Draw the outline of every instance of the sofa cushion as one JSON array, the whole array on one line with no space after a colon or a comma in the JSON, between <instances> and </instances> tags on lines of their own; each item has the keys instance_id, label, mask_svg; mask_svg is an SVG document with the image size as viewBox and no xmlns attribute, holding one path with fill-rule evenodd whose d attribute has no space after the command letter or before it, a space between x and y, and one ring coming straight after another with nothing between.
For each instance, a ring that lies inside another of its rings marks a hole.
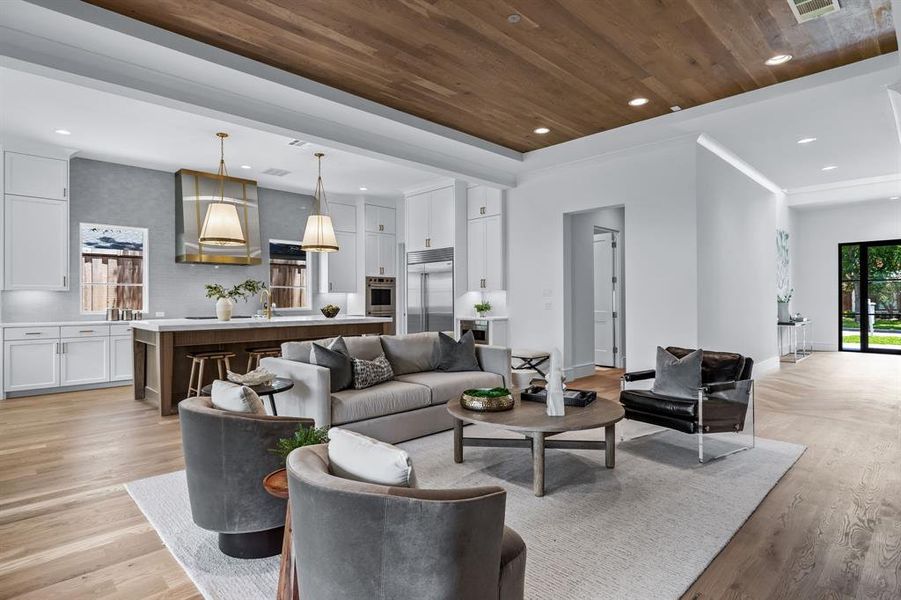
<instances>
[{"instance_id":1,"label":"sofa cushion","mask_svg":"<svg viewBox=\"0 0 901 600\"><path fill-rule=\"evenodd\" d=\"M747 359L739 353L709 351L703 350L702 355L702 362L701 367L703 384L727 382L750 378L750 372L744 374ZM667 347L667 351L678 358L682 358L694 350L677 347Z\"/></svg>"},{"instance_id":2,"label":"sofa cushion","mask_svg":"<svg viewBox=\"0 0 901 600\"><path fill-rule=\"evenodd\" d=\"M346 389L353 384L354 370L344 339L339 336L330 344L326 347L314 342L311 349L310 364L328 368L330 373L330 392L336 392Z\"/></svg>"},{"instance_id":3,"label":"sofa cushion","mask_svg":"<svg viewBox=\"0 0 901 600\"><path fill-rule=\"evenodd\" d=\"M426 407L430 405L430 394L428 389L422 386L398 381L389 381L363 390L349 389L331 395L331 418L333 424L338 425Z\"/></svg>"},{"instance_id":4,"label":"sofa cushion","mask_svg":"<svg viewBox=\"0 0 901 600\"><path fill-rule=\"evenodd\" d=\"M389 361L382 355L371 361L358 358L351 359L353 368L353 385L355 389L364 389L394 379L393 372Z\"/></svg>"},{"instance_id":5,"label":"sofa cushion","mask_svg":"<svg viewBox=\"0 0 901 600\"><path fill-rule=\"evenodd\" d=\"M675 418L694 420L696 413L697 399L689 400L660 395L651 390L636 390L625 390L621 392L620 401L624 407L641 412L662 415Z\"/></svg>"},{"instance_id":6,"label":"sofa cushion","mask_svg":"<svg viewBox=\"0 0 901 600\"><path fill-rule=\"evenodd\" d=\"M281 345L282 353L282 358L298 362L309 364L311 354L312 344L316 343L327 348L336 338L327 338L318 340L298 341L286 342Z\"/></svg>"},{"instance_id":7,"label":"sofa cushion","mask_svg":"<svg viewBox=\"0 0 901 600\"><path fill-rule=\"evenodd\" d=\"M406 335L381 336L381 342L386 356L391 364L395 376L400 375L434 370L437 366L438 358L438 334L434 332L424 332Z\"/></svg>"},{"instance_id":8,"label":"sofa cushion","mask_svg":"<svg viewBox=\"0 0 901 600\"><path fill-rule=\"evenodd\" d=\"M412 462L407 452L395 446L377 440L359 433L333 426L328 432L329 443L327 447L330 471L338 477L382 486L416 487Z\"/></svg>"},{"instance_id":9,"label":"sofa cushion","mask_svg":"<svg viewBox=\"0 0 901 600\"><path fill-rule=\"evenodd\" d=\"M397 380L412 384L416 384L428 388L432 405L443 404L454 398L459 398L465 390L473 388L503 386L503 377L495 373L479 371L451 372L429 371L398 376Z\"/></svg>"},{"instance_id":10,"label":"sofa cushion","mask_svg":"<svg viewBox=\"0 0 901 600\"><path fill-rule=\"evenodd\" d=\"M472 331L467 331L458 341L443 333L439 333L439 359L438 370L448 372L477 371L481 370L475 351L474 337Z\"/></svg>"},{"instance_id":11,"label":"sofa cushion","mask_svg":"<svg viewBox=\"0 0 901 600\"><path fill-rule=\"evenodd\" d=\"M350 357L370 361L374 360L380 356L384 355L384 351L379 336L375 335L369 336L353 336L344 338L349 352Z\"/></svg>"}]
</instances>

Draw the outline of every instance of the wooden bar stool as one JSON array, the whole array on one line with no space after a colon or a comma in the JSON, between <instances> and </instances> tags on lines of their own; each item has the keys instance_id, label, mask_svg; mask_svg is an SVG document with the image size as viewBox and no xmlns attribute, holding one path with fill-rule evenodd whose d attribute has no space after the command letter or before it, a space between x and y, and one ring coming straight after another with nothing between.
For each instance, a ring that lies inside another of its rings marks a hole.
<instances>
[{"instance_id":1,"label":"wooden bar stool","mask_svg":"<svg viewBox=\"0 0 901 600\"><path fill-rule=\"evenodd\" d=\"M281 347L255 347L253 348L247 348L248 359L246 373L260 366L260 360L264 357L281 357Z\"/></svg>"},{"instance_id":2,"label":"wooden bar stool","mask_svg":"<svg viewBox=\"0 0 901 600\"><path fill-rule=\"evenodd\" d=\"M205 365L208 360L217 360L219 380L227 380L227 371L230 371L230 359L236 356L234 352L226 351L189 352L186 356L192 360L191 370L188 385L187 397L195 396L199 396L203 386ZM195 372L198 376L195 384Z\"/></svg>"}]
</instances>

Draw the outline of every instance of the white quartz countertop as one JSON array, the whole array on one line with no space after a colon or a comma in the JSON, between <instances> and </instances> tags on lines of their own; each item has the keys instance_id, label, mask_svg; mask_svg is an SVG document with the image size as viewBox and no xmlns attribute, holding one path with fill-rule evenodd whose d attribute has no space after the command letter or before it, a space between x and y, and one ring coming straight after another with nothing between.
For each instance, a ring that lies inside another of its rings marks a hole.
<instances>
[{"instance_id":1,"label":"white quartz countertop","mask_svg":"<svg viewBox=\"0 0 901 600\"><path fill-rule=\"evenodd\" d=\"M54 321L32 322L12 322L0 323L0 327L5 328L18 328L41 327L66 326L92 326L115 325L132 325L134 321L128 321L118 320L114 321L108 320L75 320L71 321Z\"/></svg>"},{"instance_id":2,"label":"white quartz countertop","mask_svg":"<svg viewBox=\"0 0 901 600\"><path fill-rule=\"evenodd\" d=\"M476 315L460 315L456 316L456 320L466 320L489 321L504 321L510 318L507 316L490 316L480 317Z\"/></svg>"},{"instance_id":3,"label":"white quartz countertop","mask_svg":"<svg viewBox=\"0 0 901 600\"><path fill-rule=\"evenodd\" d=\"M156 332L173 331L187 331L289 327L324 325L328 324L345 325L392 322L392 318L380 317L354 316L350 315L329 318L319 315L301 315L297 316L276 316L271 319L245 318L233 319L229 321L221 321L214 319L155 319L131 322L132 328Z\"/></svg>"}]
</instances>

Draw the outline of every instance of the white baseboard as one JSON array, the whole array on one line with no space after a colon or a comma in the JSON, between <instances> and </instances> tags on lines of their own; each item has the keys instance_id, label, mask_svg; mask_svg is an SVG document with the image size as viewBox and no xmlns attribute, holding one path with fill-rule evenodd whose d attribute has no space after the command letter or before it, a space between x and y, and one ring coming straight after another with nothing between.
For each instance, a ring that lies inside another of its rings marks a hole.
<instances>
[{"instance_id":1,"label":"white baseboard","mask_svg":"<svg viewBox=\"0 0 901 600\"><path fill-rule=\"evenodd\" d=\"M566 381L594 375L596 367L593 363L585 363L587 364L574 365L563 369L563 374Z\"/></svg>"},{"instance_id":2,"label":"white baseboard","mask_svg":"<svg viewBox=\"0 0 901 600\"><path fill-rule=\"evenodd\" d=\"M777 355L758 362L755 362L753 372L753 377L757 377L773 371L779 370L780 366L780 359Z\"/></svg>"},{"instance_id":3,"label":"white baseboard","mask_svg":"<svg viewBox=\"0 0 901 600\"><path fill-rule=\"evenodd\" d=\"M812 342L811 346L814 351L829 352L838 352L838 346L837 342L832 343L826 342Z\"/></svg>"}]
</instances>

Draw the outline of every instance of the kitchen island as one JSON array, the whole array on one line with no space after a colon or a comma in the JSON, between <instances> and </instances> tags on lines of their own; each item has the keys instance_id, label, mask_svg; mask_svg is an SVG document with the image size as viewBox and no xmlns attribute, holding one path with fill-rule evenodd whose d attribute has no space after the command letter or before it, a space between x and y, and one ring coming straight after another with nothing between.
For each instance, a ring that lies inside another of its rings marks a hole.
<instances>
[{"instance_id":1,"label":"kitchen island","mask_svg":"<svg viewBox=\"0 0 901 600\"><path fill-rule=\"evenodd\" d=\"M186 398L191 365L188 353L210 351L232 351L236 356L231 363L233 369L242 371L247 361L247 349L252 347L277 346L284 342L327 338L339 335L346 336L393 333L393 321L389 318L357 316L341 316L330 319L323 316L307 315L303 316L276 316L271 319L241 318L225 321L198 319L157 319L132 322L134 373L134 396L136 400L150 399L158 402L161 415L177 414L177 402Z\"/></svg>"}]
</instances>

